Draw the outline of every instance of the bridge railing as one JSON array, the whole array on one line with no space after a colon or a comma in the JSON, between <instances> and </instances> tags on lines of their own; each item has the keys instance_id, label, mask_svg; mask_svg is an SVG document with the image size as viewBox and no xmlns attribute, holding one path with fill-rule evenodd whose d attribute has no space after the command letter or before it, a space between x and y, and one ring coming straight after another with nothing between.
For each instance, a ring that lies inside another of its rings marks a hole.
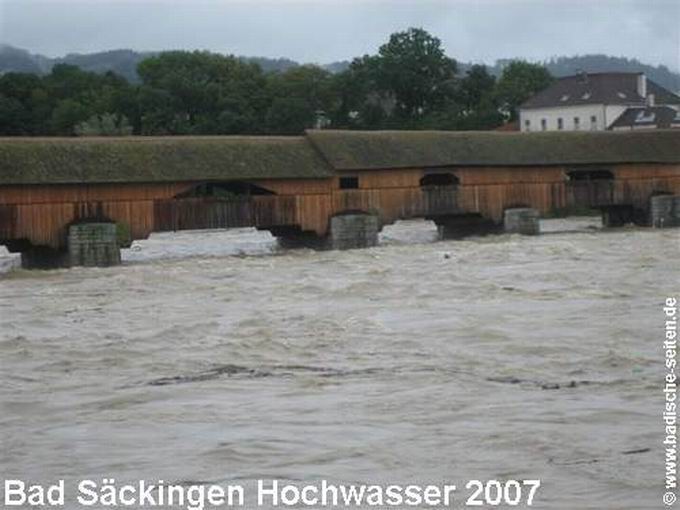
<instances>
[{"instance_id":1,"label":"bridge railing","mask_svg":"<svg viewBox=\"0 0 680 510\"><path fill-rule=\"evenodd\" d=\"M155 201L154 206L154 231L162 231L248 227L264 227L276 225L293 225L296 221L295 196L251 196L225 199L211 198L185 198Z\"/></svg>"}]
</instances>

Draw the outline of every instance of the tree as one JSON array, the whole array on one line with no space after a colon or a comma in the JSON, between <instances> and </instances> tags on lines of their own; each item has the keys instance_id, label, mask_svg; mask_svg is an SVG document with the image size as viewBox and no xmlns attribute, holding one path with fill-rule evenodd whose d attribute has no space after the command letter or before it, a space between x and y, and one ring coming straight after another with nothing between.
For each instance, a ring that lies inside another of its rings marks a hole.
<instances>
[{"instance_id":1,"label":"tree","mask_svg":"<svg viewBox=\"0 0 680 510\"><path fill-rule=\"evenodd\" d=\"M458 98L459 114L455 124L457 130L486 130L495 128L502 124L503 117L499 110L498 103L494 94L496 83L495 77L488 72L486 66L480 65L473 65L467 72L465 77L461 80Z\"/></svg>"},{"instance_id":2,"label":"tree","mask_svg":"<svg viewBox=\"0 0 680 510\"><path fill-rule=\"evenodd\" d=\"M79 136L127 136L132 134L132 129L126 117L109 113L105 113L101 115L95 115L91 117L86 121L75 126L75 133Z\"/></svg>"},{"instance_id":3,"label":"tree","mask_svg":"<svg viewBox=\"0 0 680 510\"><path fill-rule=\"evenodd\" d=\"M455 96L457 62L446 56L441 46L441 41L421 28L411 28L405 31L392 34L387 43L380 47L377 55L364 57L354 60L342 78L345 89L341 92L342 102L341 110L347 115L356 111L360 123L365 123L368 116L380 123L369 127L416 127L419 120L440 110ZM377 109L383 109L379 115Z\"/></svg>"},{"instance_id":4,"label":"tree","mask_svg":"<svg viewBox=\"0 0 680 510\"><path fill-rule=\"evenodd\" d=\"M31 74L19 73L8 73L0 77L0 131L5 135L27 135L40 134L40 128L44 126L51 110L50 106L45 110L41 101L45 95L40 77Z\"/></svg>"},{"instance_id":5,"label":"tree","mask_svg":"<svg viewBox=\"0 0 680 510\"><path fill-rule=\"evenodd\" d=\"M89 114L87 108L77 101L73 99L66 99L59 102L52 113L50 125L53 134L60 135L65 135L69 136L75 134L75 126L88 118Z\"/></svg>"},{"instance_id":6,"label":"tree","mask_svg":"<svg viewBox=\"0 0 680 510\"><path fill-rule=\"evenodd\" d=\"M337 107L335 83L331 74L317 66L307 65L290 69L282 73L269 74L268 85L269 94L272 100L267 112L266 123L268 132L280 134L300 134L306 129L315 127L319 119L332 114Z\"/></svg>"},{"instance_id":7,"label":"tree","mask_svg":"<svg viewBox=\"0 0 680 510\"><path fill-rule=\"evenodd\" d=\"M353 60L345 71L334 76L338 104L333 114L333 123L336 127L371 129L379 127L383 124L387 115L391 113L393 101L384 101L379 94L376 81L377 75L377 56L366 56Z\"/></svg>"},{"instance_id":8,"label":"tree","mask_svg":"<svg viewBox=\"0 0 680 510\"><path fill-rule=\"evenodd\" d=\"M474 65L466 72L466 76L460 81L459 93L458 98L464 110L473 111L479 107L482 103L492 100L496 81L495 77L488 72L486 66L482 65Z\"/></svg>"},{"instance_id":9,"label":"tree","mask_svg":"<svg viewBox=\"0 0 680 510\"><path fill-rule=\"evenodd\" d=\"M267 105L264 93L266 86L265 76L257 65L244 62L232 56L226 56L204 52L191 52L176 51L164 53L141 62L137 69L143 84L140 93L140 108L144 133L148 134L159 133L179 134L186 133L221 134L256 132L260 129Z\"/></svg>"},{"instance_id":10,"label":"tree","mask_svg":"<svg viewBox=\"0 0 680 510\"><path fill-rule=\"evenodd\" d=\"M420 28L411 28L406 31L392 34L388 42L380 47L376 64L376 83L379 91L394 97L398 114L405 117L416 118L428 113L445 103L453 95L457 65L455 60L448 58L441 47L441 41Z\"/></svg>"},{"instance_id":11,"label":"tree","mask_svg":"<svg viewBox=\"0 0 680 510\"><path fill-rule=\"evenodd\" d=\"M504 68L501 76L497 83L496 90L496 96L502 110L510 120L516 120L518 117L518 107L529 98L538 92L544 89L552 83L553 78L544 66L537 64L533 64L523 61L513 61Z\"/></svg>"},{"instance_id":12,"label":"tree","mask_svg":"<svg viewBox=\"0 0 680 510\"><path fill-rule=\"evenodd\" d=\"M22 103L17 99L0 94L0 135L21 135L32 134L28 131L29 125L29 114Z\"/></svg>"}]
</instances>

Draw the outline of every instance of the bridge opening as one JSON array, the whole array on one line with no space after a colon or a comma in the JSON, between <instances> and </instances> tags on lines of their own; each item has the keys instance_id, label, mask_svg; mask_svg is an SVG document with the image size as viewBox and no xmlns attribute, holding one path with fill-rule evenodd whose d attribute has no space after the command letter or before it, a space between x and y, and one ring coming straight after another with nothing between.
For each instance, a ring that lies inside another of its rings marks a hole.
<instances>
[{"instance_id":1,"label":"bridge opening","mask_svg":"<svg viewBox=\"0 0 680 510\"><path fill-rule=\"evenodd\" d=\"M454 174L450 173L428 173L420 179L420 186L423 188L434 187L451 186L455 186L459 184L459 179Z\"/></svg>"},{"instance_id":2,"label":"bridge opening","mask_svg":"<svg viewBox=\"0 0 680 510\"><path fill-rule=\"evenodd\" d=\"M611 171L603 169L590 169L586 170L573 170L567 172L567 177L570 182L597 181L613 181L615 177Z\"/></svg>"},{"instance_id":3,"label":"bridge opening","mask_svg":"<svg viewBox=\"0 0 680 510\"><path fill-rule=\"evenodd\" d=\"M236 181L230 182L207 182L199 184L189 190L179 194L174 198L231 198L268 195L275 195L275 193L265 188L246 182Z\"/></svg>"},{"instance_id":4,"label":"bridge opening","mask_svg":"<svg viewBox=\"0 0 680 510\"><path fill-rule=\"evenodd\" d=\"M621 205L612 205L601 208L602 222L602 226L607 227L621 227L630 224L636 224L641 225L645 223L645 213L642 211L629 204L625 204Z\"/></svg>"},{"instance_id":5,"label":"bridge opening","mask_svg":"<svg viewBox=\"0 0 680 510\"><path fill-rule=\"evenodd\" d=\"M437 226L438 233L441 240L456 239L460 239L472 236L482 236L497 233L502 231L502 225L497 224L493 221L477 213L459 214L436 216L431 218Z\"/></svg>"},{"instance_id":6,"label":"bridge opening","mask_svg":"<svg viewBox=\"0 0 680 510\"><path fill-rule=\"evenodd\" d=\"M566 214L562 212L563 216L576 215L589 215L588 209L599 209L606 206L614 205L614 184L615 176L610 170L598 168L581 168L571 170L566 172L567 186L567 203L565 204Z\"/></svg>"}]
</instances>

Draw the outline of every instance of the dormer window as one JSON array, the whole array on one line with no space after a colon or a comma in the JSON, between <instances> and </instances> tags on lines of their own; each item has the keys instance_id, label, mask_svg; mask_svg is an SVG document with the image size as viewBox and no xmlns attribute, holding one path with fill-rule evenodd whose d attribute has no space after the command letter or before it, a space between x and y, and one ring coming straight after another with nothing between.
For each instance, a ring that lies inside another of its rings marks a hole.
<instances>
[{"instance_id":1,"label":"dormer window","mask_svg":"<svg viewBox=\"0 0 680 510\"><path fill-rule=\"evenodd\" d=\"M582 99L585 100L586 100L590 99L591 95L591 93L589 92L587 92L583 94Z\"/></svg>"},{"instance_id":2,"label":"dormer window","mask_svg":"<svg viewBox=\"0 0 680 510\"><path fill-rule=\"evenodd\" d=\"M680 126L680 111L678 111L675 116L671 122L671 123L673 127L677 127Z\"/></svg>"},{"instance_id":3,"label":"dormer window","mask_svg":"<svg viewBox=\"0 0 680 510\"><path fill-rule=\"evenodd\" d=\"M643 110L637 114L635 121L637 123L643 123L654 122L655 120L655 113L653 112L647 112Z\"/></svg>"},{"instance_id":4,"label":"dormer window","mask_svg":"<svg viewBox=\"0 0 680 510\"><path fill-rule=\"evenodd\" d=\"M569 99L570 96L567 94L563 95L560 99L560 101L565 102Z\"/></svg>"},{"instance_id":5,"label":"dormer window","mask_svg":"<svg viewBox=\"0 0 680 510\"><path fill-rule=\"evenodd\" d=\"M626 94L620 91L618 92L617 93L618 97L622 99L625 99L627 97Z\"/></svg>"}]
</instances>

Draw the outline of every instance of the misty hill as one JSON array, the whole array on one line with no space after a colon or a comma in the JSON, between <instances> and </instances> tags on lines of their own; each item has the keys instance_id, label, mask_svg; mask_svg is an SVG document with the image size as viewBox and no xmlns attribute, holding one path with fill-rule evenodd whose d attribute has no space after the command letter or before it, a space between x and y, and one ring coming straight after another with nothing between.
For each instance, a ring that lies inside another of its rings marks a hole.
<instances>
[{"instance_id":1,"label":"misty hill","mask_svg":"<svg viewBox=\"0 0 680 510\"><path fill-rule=\"evenodd\" d=\"M8 45L0 45L0 74L11 72L20 72L38 74L48 74L53 66L62 63L74 65L86 71L101 73L112 71L124 77L131 82L139 82L136 70L138 63L145 59L158 54L158 52L139 52L124 49L84 54L69 54L63 57L51 58ZM296 61L284 58L240 57L244 60L258 64L266 72L280 72L299 65Z\"/></svg>"},{"instance_id":2,"label":"misty hill","mask_svg":"<svg viewBox=\"0 0 680 510\"><path fill-rule=\"evenodd\" d=\"M136 70L137 64L142 60L158 53L156 52L138 52L131 50L115 50L85 54L70 54L63 57L51 58L8 45L0 45L0 74L8 72L22 72L38 74L47 74L55 64L64 63L75 65L85 70L100 73L111 70L132 82L138 82ZM644 72L652 80L673 91L680 91L680 74L673 72L665 66L653 66L642 63L638 60L604 55L584 55L569 57L557 57L543 63L553 75L558 77L572 75L580 71L593 72ZM265 72L281 72L301 64L288 58L240 57L244 60L258 64ZM504 67L511 59L502 59L487 67L493 75L500 75ZM343 61L321 66L334 73L343 71L349 66L349 62ZM459 69L462 75L472 64L460 62Z\"/></svg>"},{"instance_id":3,"label":"misty hill","mask_svg":"<svg viewBox=\"0 0 680 510\"><path fill-rule=\"evenodd\" d=\"M673 72L667 67L662 65L658 66L647 65L635 59L609 56L601 54L586 55L569 57L557 57L542 63L554 77L559 77L573 75L581 71L590 72L644 72L649 79L672 91L680 91L680 73ZM511 62L511 58L496 61L495 65L490 67L490 72L495 75L500 75L504 66Z\"/></svg>"}]
</instances>

